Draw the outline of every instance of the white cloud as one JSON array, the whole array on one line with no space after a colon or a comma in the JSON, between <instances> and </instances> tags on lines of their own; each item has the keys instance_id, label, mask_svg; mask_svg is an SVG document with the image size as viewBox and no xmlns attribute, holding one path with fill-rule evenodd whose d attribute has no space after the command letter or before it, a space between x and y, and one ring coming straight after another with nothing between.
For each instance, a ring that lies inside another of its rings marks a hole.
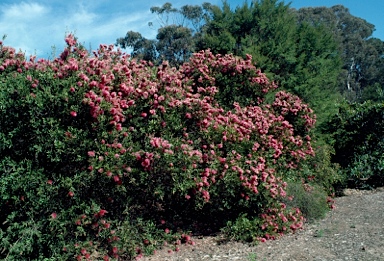
<instances>
[{"instance_id":1,"label":"white cloud","mask_svg":"<svg viewBox=\"0 0 384 261\"><path fill-rule=\"evenodd\" d=\"M40 18L49 12L49 8L40 4L36 3L29 3L21 2L20 4L16 4L6 5L1 6L1 13L3 13L3 17L2 20L6 20L6 21L19 23L20 22L26 22L32 20L34 20Z\"/></svg>"},{"instance_id":2,"label":"white cloud","mask_svg":"<svg viewBox=\"0 0 384 261\"><path fill-rule=\"evenodd\" d=\"M24 51L26 55L37 54L38 57L52 58L52 46L55 46L55 56L59 55L65 45L64 38L66 33L74 33L80 42L84 44L87 49L91 45L92 50L98 48L99 44L114 44L117 38L125 36L126 32L130 30L138 31L148 38L154 38L157 32L149 28L148 23L153 17L149 10L135 9L130 9L124 6L125 2L114 2L114 5L110 5L110 2L99 1L91 2L78 0L56 1L35 0L35 2L23 2L16 4L0 4L0 38L3 34L7 34L5 44Z\"/></svg>"},{"instance_id":3,"label":"white cloud","mask_svg":"<svg viewBox=\"0 0 384 261\"><path fill-rule=\"evenodd\" d=\"M33 54L39 50L39 46L36 38L40 38L38 31L44 31L45 29L44 22L49 14L50 8L41 4L21 2L20 4L15 4L0 5L0 35L8 35L4 43L13 47L17 50L21 49L29 54Z\"/></svg>"},{"instance_id":4,"label":"white cloud","mask_svg":"<svg viewBox=\"0 0 384 261\"><path fill-rule=\"evenodd\" d=\"M156 37L157 29L157 25L156 15L151 13L149 9L152 6L161 6L166 1L161 1L157 3L138 0L116 0L112 1L106 0L28 0L21 1L11 0L0 0L0 37L4 34L8 34L4 44L14 47L16 50L22 49L28 55L35 54L39 57L52 58L52 54L51 46L56 46L55 56L59 55L65 45L64 38L66 33L74 33L80 43L84 44L86 48L96 49L101 44L114 44L117 38L125 36L129 30L140 32L144 37L152 39ZM148 25L149 20L154 22L155 28L151 29ZM180 6L187 3L179 3L174 6Z\"/></svg>"},{"instance_id":5,"label":"white cloud","mask_svg":"<svg viewBox=\"0 0 384 261\"><path fill-rule=\"evenodd\" d=\"M93 23L94 23L97 18L97 15L93 13L89 10L88 11L86 6L84 6L81 2L79 3L78 3L75 10L71 10L70 13L74 12L66 19L66 23L67 23L73 26L78 25L89 25Z\"/></svg>"}]
</instances>

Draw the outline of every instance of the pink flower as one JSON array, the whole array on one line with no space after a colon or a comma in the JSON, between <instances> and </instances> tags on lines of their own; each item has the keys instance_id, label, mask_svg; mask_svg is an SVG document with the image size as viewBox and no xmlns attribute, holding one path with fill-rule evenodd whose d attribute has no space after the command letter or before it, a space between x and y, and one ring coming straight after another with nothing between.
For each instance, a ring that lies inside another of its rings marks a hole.
<instances>
[{"instance_id":1,"label":"pink flower","mask_svg":"<svg viewBox=\"0 0 384 261\"><path fill-rule=\"evenodd\" d=\"M57 217L57 213L53 212L51 215L51 217L52 219L56 219Z\"/></svg>"},{"instance_id":2,"label":"pink flower","mask_svg":"<svg viewBox=\"0 0 384 261\"><path fill-rule=\"evenodd\" d=\"M142 161L141 165L145 168L148 168L150 165L150 160L148 159L144 159L146 160Z\"/></svg>"},{"instance_id":3,"label":"pink flower","mask_svg":"<svg viewBox=\"0 0 384 261\"><path fill-rule=\"evenodd\" d=\"M70 46L72 46L76 45L76 40L72 34L70 34L65 38L65 42Z\"/></svg>"},{"instance_id":4,"label":"pink flower","mask_svg":"<svg viewBox=\"0 0 384 261\"><path fill-rule=\"evenodd\" d=\"M77 116L77 112L75 111L71 111L70 113L72 117L76 117Z\"/></svg>"},{"instance_id":5,"label":"pink flower","mask_svg":"<svg viewBox=\"0 0 384 261\"><path fill-rule=\"evenodd\" d=\"M91 157L95 157L95 152L93 151L88 151L88 156Z\"/></svg>"},{"instance_id":6,"label":"pink flower","mask_svg":"<svg viewBox=\"0 0 384 261\"><path fill-rule=\"evenodd\" d=\"M209 201L210 197L209 192L205 190L202 191L202 192L204 200L207 202Z\"/></svg>"},{"instance_id":7,"label":"pink flower","mask_svg":"<svg viewBox=\"0 0 384 261\"><path fill-rule=\"evenodd\" d=\"M98 212L99 217L100 217L104 216L107 212L108 213L106 210L102 209Z\"/></svg>"}]
</instances>

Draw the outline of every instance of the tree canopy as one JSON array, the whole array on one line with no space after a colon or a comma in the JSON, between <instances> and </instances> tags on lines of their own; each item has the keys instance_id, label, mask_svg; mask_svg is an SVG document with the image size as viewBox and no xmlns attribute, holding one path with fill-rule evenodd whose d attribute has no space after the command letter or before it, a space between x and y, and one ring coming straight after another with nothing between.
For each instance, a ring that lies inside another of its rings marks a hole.
<instances>
[{"instance_id":1,"label":"tree canopy","mask_svg":"<svg viewBox=\"0 0 384 261\"><path fill-rule=\"evenodd\" d=\"M221 6L205 3L201 5L186 5L179 8L173 7L171 3L166 3L162 6L151 7L151 12L156 14L160 25L156 39L146 39L140 33L129 31L125 38L119 38L116 44L124 48L131 47L132 56L159 64L164 60L168 60L172 66L178 66L187 61L193 52L209 49L215 54L232 54L245 58L246 54L252 55L254 63L283 89L290 91L299 96L311 105L317 113L319 125L329 116L337 113L337 105L344 97L351 101L383 100L384 44L380 39L372 38L374 26L363 19L350 14L348 8L341 5L330 7L310 7L297 10L279 0L254 0L235 7L224 1Z\"/></svg>"},{"instance_id":2,"label":"tree canopy","mask_svg":"<svg viewBox=\"0 0 384 261\"><path fill-rule=\"evenodd\" d=\"M374 25L361 18L353 16L349 12L348 8L341 5L337 5L330 8L323 7L307 8L302 8L297 11L299 22L307 22L314 25L321 24L327 28L332 34L338 45L342 61L342 69L338 84L341 92L345 94L348 99L352 101L363 101L367 99L380 99L378 96L383 87L383 77L381 76L383 71L383 51L384 43L379 39L371 37L375 29Z\"/></svg>"}]
</instances>

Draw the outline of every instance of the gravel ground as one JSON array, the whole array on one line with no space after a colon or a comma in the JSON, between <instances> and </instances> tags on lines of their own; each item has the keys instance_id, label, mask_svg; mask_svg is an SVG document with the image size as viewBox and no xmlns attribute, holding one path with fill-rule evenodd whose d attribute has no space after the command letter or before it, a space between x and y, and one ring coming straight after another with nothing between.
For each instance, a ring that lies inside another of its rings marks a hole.
<instances>
[{"instance_id":1,"label":"gravel ground","mask_svg":"<svg viewBox=\"0 0 384 261\"><path fill-rule=\"evenodd\" d=\"M177 261L224 260L259 261L263 260L284 261L302 261L306 260L323 261L339 261L343 260L364 261L384 261L384 188L379 188L373 191L345 190L344 196L336 198L336 209L328 213L325 218L315 223L306 225L305 229L294 234L286 235L276 241L268 241L255 246L234 242L220 244L220 237L211 237L193 238L197 245L184 245L180 247L180 251L170 254L167 249L159 250L155 256L146 257L140 260L147 261Z\"/></svg>"}]
</instances>

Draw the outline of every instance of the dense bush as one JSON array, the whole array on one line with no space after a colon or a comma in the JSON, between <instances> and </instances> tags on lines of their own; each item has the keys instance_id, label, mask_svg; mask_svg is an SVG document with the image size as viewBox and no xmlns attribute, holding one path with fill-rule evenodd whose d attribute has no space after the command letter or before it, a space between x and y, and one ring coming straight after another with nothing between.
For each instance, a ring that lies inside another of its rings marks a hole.
<instances>
[{"instance_id":1,"label":"dense bush","mask_svg":"<svg viewBox=\"0 0 384 261\"><path fill-rule=\"evenodd\" d=\"M174 242L174 251L180 243L191 243L189 231L195 233L207 233L236 224L240 231L228 233L239 239L265 240L302 227L304 219L299 208L287 208L285 204L287 169L296 169L303 160L314 155L309 134L316 120L312 110L297 97L285 92L277 92L272 103L265 102L265 96L277 87L251 64L251 57L241 61L231 55L215 56L208 51L198 53L179 69L169 68L167 61L157 68L145 62L139 63L109 46L102 45L92 56L70 35L66 38L67 46L59 58L52 61L31 59L27 62L23 55L11 48L0 45L0 157L1 229L0 258L39 260L50 258L89 260L117 258L132 258L151 253L165 242ZM252 224L251 233L243 237L241 230L245 216Z\"/></svg>"},{"instance_id":2,"label":"dense bush","mask_svg":"<svg viewBox=\"0 0 384 261\"><path fill-rule=\"evenodd\" d=\"M383 185L384 183L384 127L383 121L384 117L384 103L366 102L362 104L354 103L344 103L340 105L339 113L332 118L323 132L328 134L329 139L335 150L335 154L332 160L342 166L345 172L350 186L367 187L373 187Z\"/></svg>"}]
</instances>

